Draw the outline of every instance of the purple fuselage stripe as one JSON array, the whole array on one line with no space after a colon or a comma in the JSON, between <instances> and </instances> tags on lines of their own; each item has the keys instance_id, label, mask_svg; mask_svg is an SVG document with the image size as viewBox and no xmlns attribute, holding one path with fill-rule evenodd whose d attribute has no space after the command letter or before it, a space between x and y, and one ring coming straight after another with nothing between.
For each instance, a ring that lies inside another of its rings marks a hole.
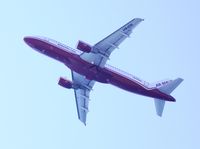
<instances>
[{"instance_id":1,"label":"purple fuselage stripe","mask_svg":"<svg viewBox=\"0 0 200 149\"><path fill-rule=\"evenodd\" d=\"M175 99L171 96L167 94L163 93L156 88L149 88L146 86L125 76L114 71L106 67L102 68L88 62L80 58L79 54L78 54L70 49L65 48L67 47L62 47L58 45L39 38L33 37L27 37L24 39L27 44L35 50L50 57L59 61L63 63L72 70L84 76L88 79L98 81L98 82L111 84L127 91L146 96L165 100L170 101L175 101Z\"/></svg>"}]
</instances>

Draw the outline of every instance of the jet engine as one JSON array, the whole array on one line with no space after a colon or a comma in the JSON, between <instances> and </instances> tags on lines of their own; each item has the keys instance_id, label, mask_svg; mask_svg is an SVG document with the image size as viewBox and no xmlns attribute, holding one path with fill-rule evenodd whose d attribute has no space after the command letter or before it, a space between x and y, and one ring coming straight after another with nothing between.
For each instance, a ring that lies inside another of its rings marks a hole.
<instances>
[{"instance_id":1,"label":"jet engine","mask_svg":"<svg viewBox=\"0 0 200 149\"><path fill-rule=\"evenodd\" d=\"M74 86L73 85L72 81L66 79L62 77L60 77L58 84L63 87L69 89L70 89Z\"/></svg>"},{"instance_id":2,"label":"jet engine","mask_svg":"<svg viewBox=\"0 0 200 149\"><path fill-rule=\"evenodd\" d=\"M78 49L82 51L87 53L91 52L92 48L92 46L82 41L78 41L77 48Z\"/></svg>"}]
</instances>

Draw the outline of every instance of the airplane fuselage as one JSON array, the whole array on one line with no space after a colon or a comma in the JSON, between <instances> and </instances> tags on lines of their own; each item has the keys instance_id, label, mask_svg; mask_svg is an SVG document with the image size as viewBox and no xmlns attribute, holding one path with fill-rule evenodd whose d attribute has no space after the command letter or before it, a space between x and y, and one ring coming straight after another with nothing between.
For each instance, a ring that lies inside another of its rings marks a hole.
<instances>
[{"instance_id":1,"label":"airplane fuselage","mask_svg":"<svg viewBox=\"0 0 200 149\"><path fill-rule=\"evenodd\" d=\"M59 61L63 63L69 68L74 71L86 77L87 79L92 80L98 81L98 82L111 84L125 90L138 94L150 97L155 98L161 99L169 101L175 101L175 99L171 96L160 91L156 88L154 87L150 87L144 82L136 77L132 76L133 77L127 77L127 75L123 75L123 73L120 73L114 69L111 68L114 68L110 66L100 67L95 65L82 59L80 56L82 52L78 50L73 49L65 45L53 40L47 38L33 37L25 37L24 39L27 44L34 49L39 52Z\"/></svg>"}]
</instances>

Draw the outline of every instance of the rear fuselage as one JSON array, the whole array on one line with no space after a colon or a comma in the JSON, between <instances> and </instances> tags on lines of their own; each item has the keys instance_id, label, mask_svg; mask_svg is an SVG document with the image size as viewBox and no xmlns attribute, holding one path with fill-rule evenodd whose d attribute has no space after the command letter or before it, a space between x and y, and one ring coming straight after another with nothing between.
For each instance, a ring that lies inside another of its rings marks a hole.
<instances>
[{"instance_id":1,"label":"rear fuselage","mask_svg":"<svg viewBox=\"0 0 200 149\"><path fill-rule=\"evenodd\" d=\"M155 87L148 87L148 85L143 81L133 76L128 76L123 74L109 66L101 67L99 67L82 59L80 56L82 52L78 50L73 49L56 41L47 38L33 37L25 37L24 39L27 44L34 49L39 52L59 61L63 63L69 68L74 71L86 77L87 79L92 80L98 81L98 82L111 84L125 90L138 94L150 97L155 98L161 99L169 101L175 101L175 99L171 96L160 91Z\"/></svg>"}]
</instances>

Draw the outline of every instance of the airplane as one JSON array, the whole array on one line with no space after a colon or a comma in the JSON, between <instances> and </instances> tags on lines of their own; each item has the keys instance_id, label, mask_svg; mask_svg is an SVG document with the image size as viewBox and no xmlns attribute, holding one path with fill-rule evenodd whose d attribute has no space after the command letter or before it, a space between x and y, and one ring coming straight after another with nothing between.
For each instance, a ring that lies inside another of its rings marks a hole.
<instances>
[{"instance_id":1,"label":"airplane","mask_svg":"<svg viewBox=\"0 0 200 149\"><path fill-rule=\"evenodd\" d=\"M168 80L159 81L155 83L149 83L137 77L110 65L106 64L111 54L125 39L129 37L135 27L145 19L135 18L129 22L108 36L92 46L89 44L80 40L78 41L76 49L74 49L66 45L49 38L37 36L28 36L24 37L25 43L35 50L64 64L70 69L71 69L72 81L69 80L63 77L60 77L58 84L63 87L69 89L73 89L75 95L78 118L82 122L86 125L86 118L88 111L88 107L90 99L89 95L95 83L98 82L106 84L110 84L127 91L141 95L150 97L154 99L156 112L158 116L162 116L163 111L165 103L165 101L174 102L177 100L169 94L184 80L182 78L178 78L173 80L166 79Z\"/></svg>"}]
</instances>

